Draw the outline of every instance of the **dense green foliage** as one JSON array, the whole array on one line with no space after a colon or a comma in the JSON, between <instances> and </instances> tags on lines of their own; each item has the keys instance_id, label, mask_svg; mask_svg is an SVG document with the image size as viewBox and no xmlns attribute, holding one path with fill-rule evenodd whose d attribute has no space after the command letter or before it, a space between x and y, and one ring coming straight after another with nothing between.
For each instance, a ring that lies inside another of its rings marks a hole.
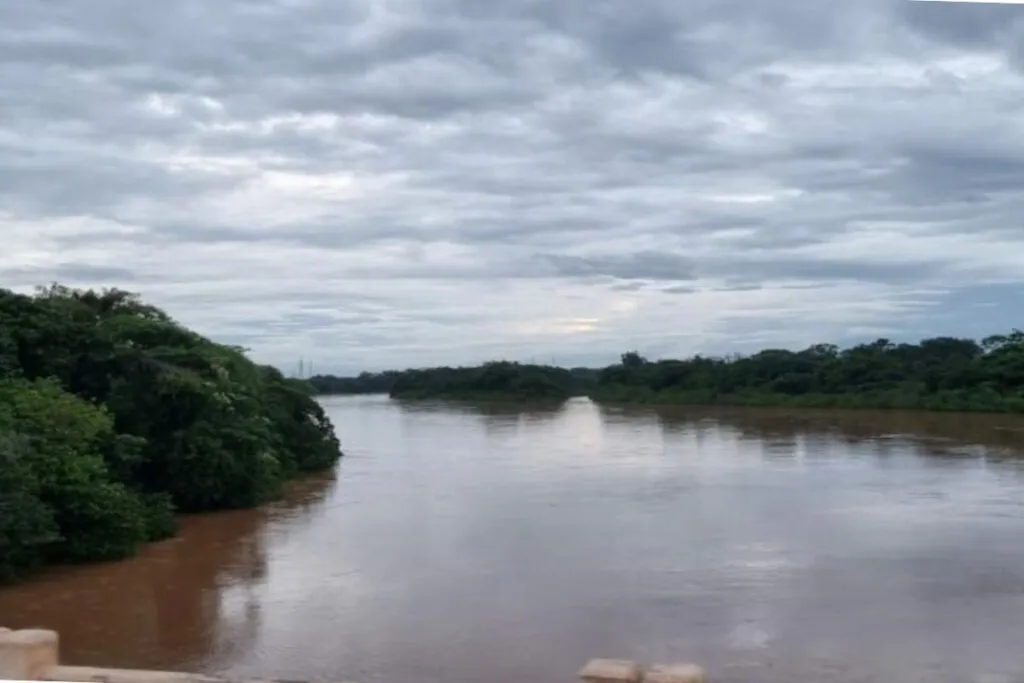
<instances>
[{"instance_id":1,"label":"dense green foliage","mask_svg":"<svg viewBox=\"0 0 1024 683\"><path fill-rule=\"evenodd\" d=\"M564 369L550 366L528 365L506 362L493 362L477 367L459 368L445 367L373 373L365 372L355 377L338 377L330 375L320 375L310 378L309 382L319 394L373 394L384 393L403 398L439 398L529 400L563 400L572 395L586 395L596 384L598 371L586 368Z\"/></svg>"},{"instance_id":2,"label":"dense green foliage","mask_svg":"<svg viewBox=\"0 0 1024 683\"><path fill-rule=\"evenodd\" d=\"M750 356L726 358L693 357L687 360L666 360L651 362L632 352L623 355L620 363L602 370L592 396L596 401L615 402L862 407L995 412L1024 412L1024 333L1014 330L1011 334L988 337L981 342L947 337L927 339L917 344L896 344L884 339L843 350L831 345L816 345L802 351L766 350Z\"/></svg>"},{"instance_id":3,"label":"dense green foliage","mask_svg":"<svg viewBox=\"0 0 1024 683\"><path fill-rule=\"evenodd\" d=\"M488 400L564 401L573 394L573 376L568 370L551 366L529 365L503 361L486 363L479 367L458 368L444 367L403 371L396 379L390 391L391 397L412 399L429 398L440 398L466 400Z\"/></svg>"},{"instance_id":4,"label":"dense green foliage","mask_svg":"<svg viewBox=\"0 0 1024 683\"><path fill-rule=\"evenodd\" d=\"M237 348L217 344L173 321L168 315L124 291L76 291L54 285L30 297L0 289L0 580L11 580L47 563L121 558L133 554L140 543L174 534L174 511L196 511L253 506L278 496L287 477L330 467L341 454L332 425L305 382L286 378L275 369L254 364Z\"/></svg>"},{"instance_id":5,"label":"dense green foliage","mask_svg":"<svg viewBox=\"0 0 1024 683\"><path fill-rule=\"evenodd\" d=\"M373 373L365 371L354 377L339 377L331 375L315 375L309 378L308 382L318 394L325 395L389 394L398 378L402 375L401 371L391 371Z\"/></svg>"},{"instance_id":6,"label":"dense green foliage","mask_svg":"<svg viewBox=\"0 0 1024 683\"><path fill-rule=\"evenodd\" d=\"M697 356L684 360L648 361L635 352L624 353L619 363L600 370L581 368L570 369L499 362L471 368L438 368L362 374L351 378L320 376L310 381L320 393L386 393L403 398L507 399L511 400L564 399L572 395L587 395L599 402L624 403L705 404L888 408L991 412L1024 412L1024 332L1015 330L1008 334L992 336L980 341L947 337L926 339L916 344L896 344L884 339L842 350L830 344L817 344L799 352L772 348L752 355L721 358Z\"/></svg>"}]
</instances>

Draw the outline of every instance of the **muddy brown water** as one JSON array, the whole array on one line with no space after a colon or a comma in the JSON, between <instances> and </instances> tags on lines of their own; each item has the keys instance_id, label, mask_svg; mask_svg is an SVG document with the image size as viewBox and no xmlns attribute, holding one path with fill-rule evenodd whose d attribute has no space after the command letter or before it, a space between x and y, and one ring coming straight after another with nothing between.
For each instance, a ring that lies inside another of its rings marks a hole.
<instances>
[{"instance_id":1,"label":"muddy brown water","mask_svg":"<svg viewBox=\"0 0 1024 683\"><path fill-rule=\"evenodd\" d=\"M297 484L285 500L264 509L188 518L180 538L149 547L134 561L55 570L29 583L0 590L0 625L58 629L66 663L167 669L300 679L435 683L570 682L581 663L593 656L698 661L719 681L999 681L1024 680L1024 419L967 415L721 409L601 409L580 398L555 411L432 403L403 406L380 396L326 399L348 455L335 473Z\"/></svg>"}]
</instances>

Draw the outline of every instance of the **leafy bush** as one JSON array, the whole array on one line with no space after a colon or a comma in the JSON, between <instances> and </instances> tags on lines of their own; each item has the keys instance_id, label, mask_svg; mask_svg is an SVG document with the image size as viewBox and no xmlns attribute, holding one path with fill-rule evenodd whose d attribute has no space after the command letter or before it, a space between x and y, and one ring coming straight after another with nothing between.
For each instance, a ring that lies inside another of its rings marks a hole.
<instances>
[{"instance_id":1,"label":"leafy bush","mask_svg":"<svg viewBox=\"0 0 1024 683\"><path fill-rule=\"evenodd\" d=\"M341 455L332 424L313 397L312 387L252 363L240 349L218 344L176 323L165 312L141 302L137 296L116 289L101 292L73 290L54 285L30 297L0 289L0 580L15 579L47 562L115 559L133 554L141 543L168 537L176 531L174 512L255 506L278 496L287 477L332 466Z\"/></svg>"}]
</instances>

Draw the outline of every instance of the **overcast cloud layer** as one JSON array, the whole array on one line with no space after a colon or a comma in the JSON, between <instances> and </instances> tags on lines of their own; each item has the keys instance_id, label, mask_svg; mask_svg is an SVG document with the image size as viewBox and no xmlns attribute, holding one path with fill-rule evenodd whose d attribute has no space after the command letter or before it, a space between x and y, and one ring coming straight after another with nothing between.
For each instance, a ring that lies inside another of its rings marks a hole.
<instances>
[{"instance_id":1,"label":"overcast cloud layer","mask_svg":"<svg viewBox=\"0 0 1024 683\"><path fill-rule=\"evenodd\" d=\"M602 365L630 347L654 356L755 350L761 347L948 334L977 336L1021 324L1024 230L1024 7L879 0L812 2L805 0L176 0L36 0L0 3L0 285L26 291L45 282L130 288L211 337L250 347L257 358L292 369L302 355L321 371L340 372L506 358Z\"/></svg>"}]
</instances>

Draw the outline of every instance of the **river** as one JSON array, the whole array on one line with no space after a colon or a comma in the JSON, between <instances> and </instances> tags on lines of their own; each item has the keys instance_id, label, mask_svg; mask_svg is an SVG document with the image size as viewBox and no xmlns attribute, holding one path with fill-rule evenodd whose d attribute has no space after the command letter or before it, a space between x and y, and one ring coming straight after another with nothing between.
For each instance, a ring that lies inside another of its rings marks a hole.
<instances>
[{"instance_id":1,"label":"river","mask_svg":"<svg viewBox=\"0 0 1024 683\"><path fill-rule=\"evenodd\" d=\"M714 682L1019 681L1024 670L1024 419L994 416L731 409L601 409L581 398L556 411L427 403L403 406L378 396L325 399L347 454L336 472L294 486L287 499L263 509L186 518L180 538L151 546L130 562L57 569L31 582L0 590L0 625L58 629L65 663L366 683L569 683L585 660L598 655L656 662L691 660L706 665Z\"/></svg>"}]
</instances>

